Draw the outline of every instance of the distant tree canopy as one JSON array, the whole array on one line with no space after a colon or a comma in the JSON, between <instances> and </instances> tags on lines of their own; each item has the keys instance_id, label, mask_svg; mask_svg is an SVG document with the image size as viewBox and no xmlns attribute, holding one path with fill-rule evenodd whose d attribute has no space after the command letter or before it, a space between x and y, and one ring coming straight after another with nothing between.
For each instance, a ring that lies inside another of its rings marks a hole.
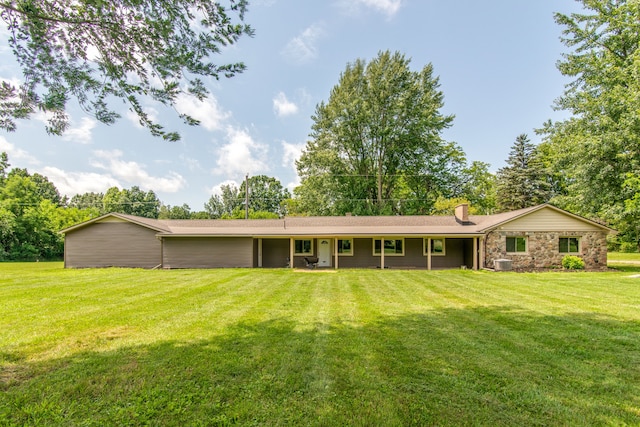
<instances>
[{"instance_id":1,"label":"distant tree canopy","mask_svg":"<svg viewBox=\"0 0 640 427\"><path fill-rule=\"evenodd\" d=\"M142 190L137 186L134 186L129 189L120 189L116 187L109 188L102 199L103 207L102 212L117 212L144 217L149 218L158 218L160 210L160 201L154 192L150 190L146 192Z\"/></svg>"},{"instance_id":2,"label":"distant tree canopy","mask_svg":"<svg viewBox=\"0 0 640 427\"><path fill-rule=\"evenodd\" d=\"M25 119L38 110L49 113L47 132L60 135L68 127L69 119L66 111L69 100L73 97L85 111L103 123L112 124L120 115L107 104L116 98L125 102L152 134L170 140L180 139L176 132L167 132L145 112L141 99L148 98L174 108L178 95L183 94L202 101L208 94L203 78L230 77L246 69L243 63L216 65L210 59L225 46L236 43L242 35L253 35L252 29L243 23L247 0L228 0L224 2L208 0L1 0L0 16L9 34L8 44L22 70L24 80L17 86L5 80L0 83L0 129L11 131L16 130L16 119ZM199 122L186 114L180 114L185 123L192 125Z\"/></svg>"},{"instance_id":3,"label":"distant tree canopy","mask_svg":"<svg viewBox=\"0 0 640 427\"><path fill-rule=\"evenodd\" d=\"M64 206L65 199L61 197L54 185L44 176L37 174L32 175L25 169L15 169L9 170L10 165L6 153L2 153L0 160L0 260L24 260L47 259L61 257L63 253L63 243L62 236L57 232L61 229L89 219L98 215L97 209L81 209Z\"/></svg>"},{"instance_id":4,"label":"distant tree canopy","mask_svg":"<svg viewBox=\"0 0 640 427\"><path fill-rule=\"evenodd\" d=\"M178 206L173 206L169 205L161 204L159 211L158 219L191 219L192 215L189 205L185 204Z\"/></svg>"},{"instance_id":5,"label":"distant tree canopy","mask_svg":"<svg viewBox=\"0 0 640 427\"><path fill-rule=\"evenodd\" d=\"M572 79L556 103L556 108L570 112L572 116L565 120L546 123L540 131L544 138L542 148L554 179L553 184L560 194L552 200L560 206L585 216L606 219L619 231L619 239L640 242L640 212L635 201L640 198L640 113L640 8L640 3L635 0L580 0L584 9L581 13L555 14L555 20L563 29L563 42L569 50L557 64L561 74Z\"/></svg>"},{"instance_id":6,"label":"distant tree canopy","mask_svg":"<svg viewBox=\"0 0 640 427\"><path fill-rule=\"evenodd\" d=\"M251 218L277 217L285 215L285 203L291 196L288 190L282 186L281 182L275 178L263 175L248 177L249 194L248 192L249 212ZM211 218L221 218L225 219L245 217L246 182L242 182L239 188L232 184L221 185L221 194L213 195L205 205L205 210Z\"/></svg>"},{"instance_id":7,"label":"distant tree canopy","mask_svg":"<svg viewBox=\"0 0 640 427\"><path fill-rule=\"evenodd\" d=\"M361 215L427 212L441 193L450 193L451 197L459 183L459 171L465 167L464 153L454 144L445 142L441 136L442 131L450 127L454 117L440 113L444 98L430 63L417 72L409 69L409 61L401 53L385 51L368 63L361 59L348 64L338 83L331 91L328 101L319 104L313 117L311 138L296 166L302 183L295 191L305 209L315 214L341 214L348 212Z\"/></svg>"}]
</instances>

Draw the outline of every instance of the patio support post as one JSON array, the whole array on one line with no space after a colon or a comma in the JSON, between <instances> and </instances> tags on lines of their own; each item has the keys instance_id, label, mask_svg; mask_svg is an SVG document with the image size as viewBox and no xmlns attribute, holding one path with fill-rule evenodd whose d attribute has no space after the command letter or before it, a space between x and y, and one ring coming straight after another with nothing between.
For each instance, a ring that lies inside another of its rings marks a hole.
<instances>
[{"instance_id":1,"label":"patio support post","mask_svg":"<svg viewBox=\"0 0 640 427\"><path fill-rule=\"evenodd\" d=\"M334 269L338 270L338 258L339 260L338 253L338 239L336 236L334 239Z\"/></svg>"},{"instance_id":2,"label":"patio support post","mask_svg":"<svg viewBox=\"0 0 640 427\"><path fill-rule=\"evenodd\" d=\"M263 265L263 242L262 238L258 238L258 244L257 248L258 254L257 265L260 269Z\"/></svg>"},{"instance_id":3,"label":"patio support post","mask_svg":"<svg viewBox=\"0 0 640 427\"><path fill-rule=\"evenodd\" d=\"M381 270L384 270L385 266L384 244L384 238L381 237L380 239L381 245L381 256L380 261L381 267L380 265Z\"/></svg>"},{"instance_id":4,"label":"patio support post","mask_svg":"<svg viewBox=\"0 0 640 427\"><path fill-rule=\"evenodd\" d=\"M479 238L474 237L473 240L473 270L478 270L478 244Z\"/></svg>"},{"instance_id":5,"label":"patio support post","mask_svg":"<svg viewBox=\"0 0 640 427\"><path fill-rule=\"evenodd\" d=\"M290 239L290 249L289 262L290 268L294 269L294 248L295 244L294 239L292 236Z\"/></svg>"},{"instance_id":6,"label":"patio support post","mask_svg":"<svg viewBox=\"0 0 640 427\"><path fill-rule=\"evenodd\" d=\"M431 238L427 238L427 270L431 270L432 269L431 242Z\"/></svg>"},{"instance_id":7,"label":"patio support post","mask_svg":"<svg viewBox=\"0 0 640 427\"><path fill-rule=\"evenodd\" d=\"M480 269L484 268L485 262L485 247L484 236L479 238L479 242L480 246L479 251L479 267Z\"/></svg>"}]
</instances>

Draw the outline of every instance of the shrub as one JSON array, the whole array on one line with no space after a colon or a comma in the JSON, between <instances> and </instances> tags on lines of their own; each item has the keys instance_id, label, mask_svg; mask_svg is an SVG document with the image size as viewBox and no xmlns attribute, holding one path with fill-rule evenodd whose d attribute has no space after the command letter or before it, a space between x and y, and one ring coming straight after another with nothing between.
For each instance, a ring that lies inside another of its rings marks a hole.
<instances>
[{"instance_id":1,"label":"shrub","mask_svg":"<svg viewBox=\"0 0 640 427\"><path fill-rule=\"evenodd\" d=\"M619 247L619 251L625 253L634 253L638 251L638 246L636 243L632 242L622 242Z\"/></svg>"},{"instance_id":2,"label":"shrub","mask_svg":"<svg viewBox=\"0 0 640 427\"><path fill-rule=\"evenodd\" d=\"M580 257L572 255L567 255L563 257L562 261L562 265L565 269L576 270L580 270L585 268L585 264L583 259Z\"/></svg>"}]
</instances>

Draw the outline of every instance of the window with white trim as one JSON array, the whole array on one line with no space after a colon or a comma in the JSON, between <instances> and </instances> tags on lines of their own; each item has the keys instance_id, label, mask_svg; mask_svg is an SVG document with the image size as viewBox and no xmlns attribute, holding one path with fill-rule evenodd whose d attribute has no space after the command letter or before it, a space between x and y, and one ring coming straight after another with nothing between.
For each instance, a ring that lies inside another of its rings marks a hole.
<instances>
[{"instance_id":1,"label":"window with white trim","mask_svg":"<svg viewBox=\"0 0 640 427\"><path fill-rule=\"evenodd\" d=\"M445 238L425 238L423 246L423 255L428 255L428 242L431 241L431 256L446 256L446 251Z\"/></svg>"},{"instance_id":2,"label":"window with white trim","mask_svg":"<svg viewBox=\"0 0 640 427\"><path fill-rule=\"evenodd\" d=\"M296 239L294 242L294 255L313 255L313 247L311 239Z\"/></svg>"},{"instance_id":3,"label":"window with white trim","mask_svg":"<svg viewBox=\"0 0 640 427\"><path fill-rule=\"evenodd\" d=\"M338 254L341 256L349 256L353 255L353 239L338 239L337 244L338 250Z\"/></svg>"},{"instance_id":4,"label":"window with white trim","mask_svg":"<svg viewBox=\"0 0 640 427\"><path fill-rule=\"evenodd\" d=\"M580 252L580 237L559 237L559 253L574 253L576 254Z\"/></svg>"},{"instance_id":5,"label":"window with white trim","mask_svg":"<svg viewBox=\"0 0 640 427\"><path fill-rule=\"evenodd\" d=\"M506 253L527 253L527 238L523 236L515 236L513 237L506 237Z\"/></svg>"},{"instance_id":6,"label":"window with white trim","mask_svg":"<svg viewBox=\"0 0 640 427\"><path fill-rule=\"evenodd\" d=\"M404 256L404 239L400 239L384 239L382 244L380 239L374 239L373 252L373 256L381 256L381 247L383 244L385 256Z\"/></svg>"}]
</instances>

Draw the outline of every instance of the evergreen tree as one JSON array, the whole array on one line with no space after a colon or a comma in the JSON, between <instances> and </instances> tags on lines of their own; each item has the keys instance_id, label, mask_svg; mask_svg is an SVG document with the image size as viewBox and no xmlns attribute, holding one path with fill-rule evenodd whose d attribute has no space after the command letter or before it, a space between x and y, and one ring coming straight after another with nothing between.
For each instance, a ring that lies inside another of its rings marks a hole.
<instances>
[{"instance_id":1,"label":"evergreen tree","mask_svg":"<svg viewBox=\"0 0 640 427\"><path fill-rule=\"evenodd\" d=\"M517 137L511 149L507 162L507 166L500 169L497 174L497 202L500 209L504 211L525 208L547 202L550 197L549 186L543 164L538 155L537 147L531 143L526 134L522 134Z\"/></svg>"}]
</instances>

